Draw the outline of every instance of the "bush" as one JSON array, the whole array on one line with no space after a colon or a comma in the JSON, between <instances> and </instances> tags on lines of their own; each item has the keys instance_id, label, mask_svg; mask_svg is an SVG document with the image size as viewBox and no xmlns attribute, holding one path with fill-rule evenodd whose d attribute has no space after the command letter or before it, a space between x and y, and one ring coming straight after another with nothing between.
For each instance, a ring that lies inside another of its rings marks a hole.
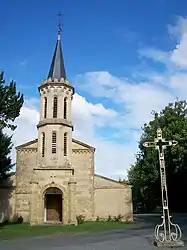
<instances>
[{"instance_id":1,"label":"bush","mask_svg":"<svg viewBox=\"0 0 187 250\"><path fill-rule=\"evenodd\" d=\"M5 225L7 225L9 222L10 221L6 218L4 218L3 222L0 224Z\"/></svg>"},{"instance_id":2,"label":"bush","mask_svg":"<svg viewBox=\"0 0 187 250\"><path fill-rule=\"evenodd\" d=\"M96 221L97 222L101 221L100 220L99 216L97 216Z\"/></svg>"},{"instance_id":3,"label":"bush","mask_svg":"<svg viewBox=\"0 0 187 250\"><path fill-rule=\"evenodd\" d=\"M21 215L15 214L14 215L11 221L11 222L17 224L22 224L23 222L23 217Z\"/></svg>"},{"instance_id":4,"label":"bush","mask_svg":"<svg viewBox=\"0 0 187 250\"><path fill-rule=\"evenodd\" d=\"M108 215L107 221L109 222L113 220L112 219L111 215Z\"/></svg>"},{"instance_id":5,"label":"bush","mask_svg":"<svg viewBox=\"0 0 187 250\"><path fill-rule=\"evenodd\" d=\"M123 217L120 213L119 215L114 217L114 221L117 222L121 222L123 218Z\"/></svg>"},{"instance_id":6,"label":"bush","mask_svg":"<svg viewBox=\"0 0 187 250\"><path fill-rule=\"evenodd\" d=\"M81 224L83 224L85 219L85 216L83 215L77 215L76 217L78 225Z\"/></svg>"},{"instance_id":7,"label":"bush","mask_svg":"<svg viewBox=\"0 0 187 250\"><path fill-rule=\"evenodd\" d=\"M126 217L126 222L133 222L133 217L129 215L129 216Z\"/></svg>"}]
</instances>

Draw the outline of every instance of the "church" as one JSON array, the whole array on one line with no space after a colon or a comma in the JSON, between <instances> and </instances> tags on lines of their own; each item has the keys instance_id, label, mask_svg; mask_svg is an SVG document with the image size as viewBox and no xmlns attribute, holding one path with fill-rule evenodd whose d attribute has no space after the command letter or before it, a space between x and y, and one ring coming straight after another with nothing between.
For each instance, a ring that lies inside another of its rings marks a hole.
<instances>
[{"instance_id":1,"label":"church","mask_svg":"<svg viewBox=\"0 0 187 250\"><path fill-rule=\"evenodd\" d=\"M109 178L96 174L94 163L95 148L85 143L72 138L73 125L71 118L71 105L75 91L73 85L67 79L62 50L59 27L56 45L49 72L47 79L42 81L38 89L40 98L40 119L37 125L38 133L38 138L23 144L16 147L16 171L9 176L7 180L0 185L0 222L6 219L10 220L16 214L23 217L24 222L28 222L32 225L36 225L48 223L77 224L77 216L83 215L87 221L92 221L98 218L105 219L109 216L123 216L123 220L133 220L132 197L132 187Z\"/></svg>"}]
</instances>

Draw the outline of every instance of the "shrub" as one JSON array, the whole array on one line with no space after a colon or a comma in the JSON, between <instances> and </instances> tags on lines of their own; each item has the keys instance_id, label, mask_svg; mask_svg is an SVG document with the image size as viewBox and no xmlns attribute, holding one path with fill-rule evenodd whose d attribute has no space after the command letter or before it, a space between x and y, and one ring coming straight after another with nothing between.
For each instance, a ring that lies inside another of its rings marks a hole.
<instances>
[{"instance_id":1,"label":"shrub","mask_svg":"<svg viewBox=\"0 0 187 250\"><path fill-rule=\"evenodd\" d=\"M126 217L126 222L133 222L133 217L129 215Z\"/></svg>"},{"instance_id":2,"label":"shrub","mask_svg":"<svg viewBox=\"0 0 187 250\"><path fill-rule=\"evenodd\" d=\"M7 225L9 222L10 221L6 218L4 218L2 222L2 225Z\"/></svg>"},{"instance_id":3,"label":"shrub","mask_svg":"<svg viewBox=\"0 0 187 250\"><path fill-rule=\"evenodd\" d=\"M19 224L23 223L23 217L22 216L18 214L14 214L14 215L11 221L12 223Z\"/></svg>"},{"instance_id":4,"label":"shrub","mask_svg":"<svg viewBox=\"0 0 187 250\"><path fill-rule=\"evenodd\" d=\"M76 217L78 225L81 224L83 224L85 219L85 216L83 215L77 215Z\"/></svg>"},{"instance_id":5,"label":"shrub","mask_svg":"<svg viewBox=\"0 0 187 250\"><path fill-rule=\"evenodd\" d=\"M97 216L96 221L97 222L101 221L100 220L99 216Z\"/></svg>"},{"instance_id":6,"label":"shrub","mask_svg":"<svg viewBox=\"0 0 187 250\"><path fill-rule=\"evenodd\" d=\"M114 217L114 221L117 222L122 222L120 221L124 218L123 217L120 213L119 215Z\"/></svg>"},{"instance_id":7,"label":"shrub","mask_svg":"<svg viewBox=\"0 0 187 250\"><path fill-rule=\"evenodd\" d=\"M108 215L107 221L109 222L113 220L112 219L111 215Z\"/></svg>"}]
</instances>

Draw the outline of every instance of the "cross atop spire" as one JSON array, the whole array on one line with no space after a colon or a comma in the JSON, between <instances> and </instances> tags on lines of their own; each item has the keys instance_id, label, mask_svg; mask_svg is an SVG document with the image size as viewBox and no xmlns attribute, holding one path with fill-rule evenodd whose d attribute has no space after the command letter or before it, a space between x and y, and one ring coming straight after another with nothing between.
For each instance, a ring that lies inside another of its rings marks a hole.
<instances>
[{"instance_id":1,"label":"cross atop spire","mask_svg":"<svg viewBox=\"0 0 187 250\"><path fill-rule=\"evenodd\" d=\"M58 30L58 36L57 40L60 40L60 34L62 30L61 26L61 22L60 18L63 14L60 12L56 15L59 16Z\"/></svg>"},{"instance_id":2,"label":"cross atop spire","mask_svg":"<svg viewBox=\"0 0 187 250\"><path fill-rule=\"evenodd\" d=\"M51 64L48 76L48 78L55 78L59 79L64 78L65 81L66 79L66 74L64 64L63 54L62 52L61 39L60 35L62 30L60 21L59 20L58 29L58 33L56 45L54 53ZM60 16L63 14L59 13L58 16Z\"/></svg>"},{"instance_id":3,"label":"cross atop spire","mask_svg":"<svg viewBox=\"0 0 187 250\"><path fill-rule=\"evenodd\" d=\"M57 40L60 41L60 34L62 30L60 21L58 27L58 35Z\"/></svg>"}]
</instances>

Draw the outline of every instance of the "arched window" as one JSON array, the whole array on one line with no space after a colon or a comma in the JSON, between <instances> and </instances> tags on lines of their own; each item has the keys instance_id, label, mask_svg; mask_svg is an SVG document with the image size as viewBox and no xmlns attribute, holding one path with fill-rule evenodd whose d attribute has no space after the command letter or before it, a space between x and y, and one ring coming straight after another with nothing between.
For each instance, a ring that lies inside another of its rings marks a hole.
<instances>
[{"instance_id":1,"label":"arched window","mask_svg":"<svg viewBox=\"0 0 187 250\"><path fill-rule=\"evenodd\" d=\"M45 151L45 133L43 131L42 136L42 157L44 157Z\"/></svg>"},{"instance_id":2,"label":"arched window","mask_svg":"<svg viewBox=\"0 0 187 250\"><path fill-rule=\"evenodd\" d=\"M67 119L67 97L65 97L64 100L64 119Z\"/></svg>"},{"instance_id":3,"label":"arched window","mask_svg":"<svg viewBox=\"0 0 187 250\"><path fill-rule=\"evenodd\" d=\"M44 118L48 117L47 116L47 97L44 97Z\"/></svg>"},{"instance_id":4,"label":"arched window","mask_svg":"<svg viewBox=\"0 0 187 250\"><path fill-rule=\"evenodd\" d=\"M53 102L53 118L57 118L57 110L58 106L57 108L58 104L58 100L57 97L54 97Z\"/></svg>"},{"instance_id":5,"label":"arched window","mask_svg":"<svg viewBox=\"0 0 187 250\"><path fill-rule=\"evenodd\" d=\"M64 135L64 156L67 156L67 132L65 132Z\"/></svg>"},{"instance_id":6,"label":"arched window","mask_svg":"<svg viewBox=\"0 0 187 250\"><path fill-rule=\"evenodd\" d=\"M52 152L53 154L56 153L56 143L57 137L56 132L52 132Z\"/></svg>"}]
</instances>

